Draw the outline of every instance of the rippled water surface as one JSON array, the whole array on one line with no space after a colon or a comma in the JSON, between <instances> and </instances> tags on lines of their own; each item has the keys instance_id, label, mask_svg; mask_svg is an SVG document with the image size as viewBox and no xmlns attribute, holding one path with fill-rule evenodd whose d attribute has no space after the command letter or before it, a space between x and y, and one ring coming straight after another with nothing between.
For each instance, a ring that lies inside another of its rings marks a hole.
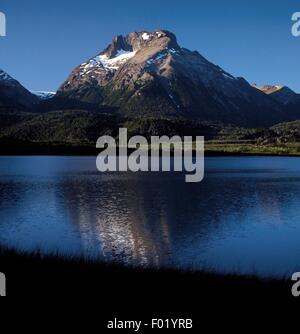
<instances>
[{"instance_id":1,"label":"rippled water surface","mask_svg":"<svg viewBox=\"0 0 300 334\"><path fill-rule=\"evenodd\" d=\"M281 276L300 270L300 159L281 157L219 157L206 159L206 172L204 181L197 184L184 183L184 175L180 173L97 173L94 157L0 157L0 244L22 249L88 256L95 256L108 261L120 261L128 264L202 269L207 268L222 272L253 273L262 275Z\"/></svg>"}]
</instances>

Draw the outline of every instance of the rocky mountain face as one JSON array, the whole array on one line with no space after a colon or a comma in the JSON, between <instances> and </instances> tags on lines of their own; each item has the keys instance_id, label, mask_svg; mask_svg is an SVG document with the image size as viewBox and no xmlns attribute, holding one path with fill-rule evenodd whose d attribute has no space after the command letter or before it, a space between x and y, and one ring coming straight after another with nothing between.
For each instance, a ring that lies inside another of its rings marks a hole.
<instances>
[{"instance_id":1,"label":"rocky mountain face","mask_svg":"<svg viewBox=\"0 0 300 334\"><path fill-rule=\"evenodd\" d=\"M18 81L14 79L10 76L4 71L0 69L0 109L11 110L26 110L31 108L38 102L38 98L22 86Z\"/></svg>"},{"instance_id":2,"label":"rocky mountain face","mask_svg":"<svg viewBox=\"0 0 300 334\"><path fill-rule=\"evenodd\" d=\"M196 51L191 51L178 45L176 35L164 30L158 30L153 32L133 32L126 36L116 36L110 45L97 55L77 67L59 89L57 96L76 100L101 106L108 106L117 108L122 115L138 118L149 117L170 117L196 120L229 123L249 127L259 127L268 126L278 123L287 117L283 110L281 103L252 86L243 78L237 78L228 73L218 66L211 63Z\"/></svg>"}]
</instances>

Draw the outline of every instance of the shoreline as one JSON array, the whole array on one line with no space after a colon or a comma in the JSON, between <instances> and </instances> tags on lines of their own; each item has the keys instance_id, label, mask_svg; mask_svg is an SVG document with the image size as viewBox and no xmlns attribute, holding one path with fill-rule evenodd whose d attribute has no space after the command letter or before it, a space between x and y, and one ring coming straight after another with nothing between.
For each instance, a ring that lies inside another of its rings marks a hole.
<instances>
[{"instance_id":1,"label":"shoreline","mask_svg":"<svg viewBox=\"0 0 300 334\"><path fill-rule=\"evenodd\" d=\"M83 153L79 153L75 154L74 152L70 153L54 152L49 153L39 152L40 153L34 152L9 152L11 153L6 152L4 153L0 152L0 157L12 157L19 156L30 157L28 156L37 157L43 157L41 156L50 157L55 157L53 156L60 157L96 157L101 152L97 152L97 154L87 152ZM242 152L244 153L226 152L209 151L204 153L205 158L216 157L286 157L300 158L300 154L296 154L290 153L292 154L284 153L286 154L264 153L252 153Z\"/></svg>"},{"instance_id":2,"label":"shoreline","mask_svg":"<svg viewBox=\"0 0 300 334\"><path fill-rule=\"evenodd\" d=\"M213 157L232 156L236 157L240 156L242 157L246 156L287 157L300 157L300 144L297 143L281 145L230 144L215 144L205 143L205 151L204 153L206 157ZM17 143L7 145L0 142L0 156L96 156L102 151L92 146L73 145L58 143L49 145L45 145L42 143L20 143L18 146ZM134 149L128 149L128 153L131 153L135 151ZM196 152L194 148L192 152Z\"/></svg>"},{"instance_id":3,"label":"shoreline","mask_svg":"<svg viewBox=\"0 0 300 334\"><path fill-rule=\"evenodd\" d=\"M16 309L16 300L18 300L17 308L22 305L22 299L27 303L26 297L29 296L33 307L51 308L52 301L55 307L82 309L93 307L101 300L108 309L115 309L116 305L121 309L139 310L142 304L144 310L153 310L154 305L156 310L177 309L177 311L184 305L188 311L199 311L201 306L207 311L213 312L226 310L235 311L245 311L296 310L299 302L297 298L292 298L291 291L292 282L285 279L265 279L252 276L233 274L222 274L211 272L186 271L178 269L160 269L133 267L129 267L119 264L98 262L76 258L70 258L62 257L57 254L49 255L43 255L39 252L33 253L22 253L9 249L0 246L0 271L6 274L8 287L7 294L11 296L11 308ZM88 301L88 305L82 301Z\"/></svg>"}]
</instances>

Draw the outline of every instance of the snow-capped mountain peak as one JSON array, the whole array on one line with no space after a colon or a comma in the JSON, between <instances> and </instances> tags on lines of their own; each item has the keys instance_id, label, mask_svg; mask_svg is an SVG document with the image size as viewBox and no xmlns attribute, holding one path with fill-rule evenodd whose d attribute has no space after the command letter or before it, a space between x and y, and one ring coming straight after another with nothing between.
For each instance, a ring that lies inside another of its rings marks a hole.
<instances>
[{"instance_id":1,"label":"snow-capped mountain peak","mask_svg":"<svg viewBox=\"0 0 300 334\"><path fill-rule=\"evenodd\" d=\"M109 78L125 63L132 58L136 56L137 52L145 49L150 46L154 50L160 51L164 50L164 55L166 50L168 50L174 54L178 48L175 36L169 32L161 30L153 32L147 32L145 31L132 33L124 37L125 36L118 35L114 37L111 44L103 51L95 57L80 65L79 70L79 77L85 80L87 76L92 79L101 76L101 80L104 76ZM165 38L165 41L156 42L159 40Z\"/></svg>"},{"instance_id":2,"label":"snow-capped mountain peak","mask_svg":"<svg viewBox=\"0 0 300 334\"><path fill-rule=\"evenodd\" d=\"M213 121L233 122L241 124L261 125L273 123L280 119L280 108L274 100L250 86L248 82L241 78L237 78L209 61L198 52L189 50L178 45L176 35L166 30L155 30L151 32L145 30L140 32L133 32L125 36L119 35L115 36L110 44L96 56L74 69L71 74L58 90L58 96L82 101L98 105L106 105L118 108L127 115L133 114L174 116L185 115L191 118ZM263 116L262 112L269 113L268 117ZM262 115L261 120L256 115Z\"/></svg>"},{"instance_id":3,"label":"snow-capped mountain peak","mask_svg":"<svg viewBox=\"0 0 300 334\"><path fill-rule=\"evenodd\" d=\"M115 36L110 44L101 52L96 56L79 65L72 73L64 85L67 88L77 81L86 82L94 82L93 81L102 86L107 84L125 64L129 63L133 66L148 66L149 71L151 69L149 65L155 65L156 62L167 58L169 54L174 55L180 50L175 35L170 32L163 30L157 30L153 32L141 31L143 32L134 32L125 36L119 35Z\"/></svg>"}]
</instances>

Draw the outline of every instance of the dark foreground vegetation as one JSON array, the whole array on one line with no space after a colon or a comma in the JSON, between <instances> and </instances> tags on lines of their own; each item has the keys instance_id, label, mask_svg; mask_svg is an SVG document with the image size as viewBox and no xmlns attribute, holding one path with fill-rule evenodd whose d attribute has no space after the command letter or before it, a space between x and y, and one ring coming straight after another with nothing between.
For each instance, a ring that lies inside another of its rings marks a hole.
<instances>
[{"instance_id":1,"label":"dark foreground vegetation","mask_svg":"<svg viewBox=\"0 0 300 334\"><path fill-rule=\"evenodd\" d=\"M164 135L173 136L205 136L207 155L258 155L300 155L300 121L279 124L270 128L260 129L243 128L217 123L194 121L185 119L159 118L130 118L111 113L76 110L55 111L42 114L23 112L4 112L0 112L0 155L40 154L45 155L49 154L60 155L95 155L100 152L95 148L97 139L101 136L110 135L117 139L120 127L128 128L128 137L141 134L150 140L150 136L160 136Z\"/></svg>"},{"instance_id":2,"label":"dark foreground vegetation","mask_svg":"<svg viewBox=\"0 0 300 334\"><path fill-rule=\"evenodd\" d=\"M2 249L0 253L0 270L7 275L7 297L0 300L1 306L10 311L42 311L115 312L166 312L246 312L297 311L299 307L299 300L291 296L291 280L263 280L253 277L242 277L235 275L223 275L200 272L184 272L177 270L166 270L127 268L117 264L105 264L90 260L66 259L55 255L43 256L39 253L31 254L20 254L13 251Z\"/></svg>"}]
</instances>

